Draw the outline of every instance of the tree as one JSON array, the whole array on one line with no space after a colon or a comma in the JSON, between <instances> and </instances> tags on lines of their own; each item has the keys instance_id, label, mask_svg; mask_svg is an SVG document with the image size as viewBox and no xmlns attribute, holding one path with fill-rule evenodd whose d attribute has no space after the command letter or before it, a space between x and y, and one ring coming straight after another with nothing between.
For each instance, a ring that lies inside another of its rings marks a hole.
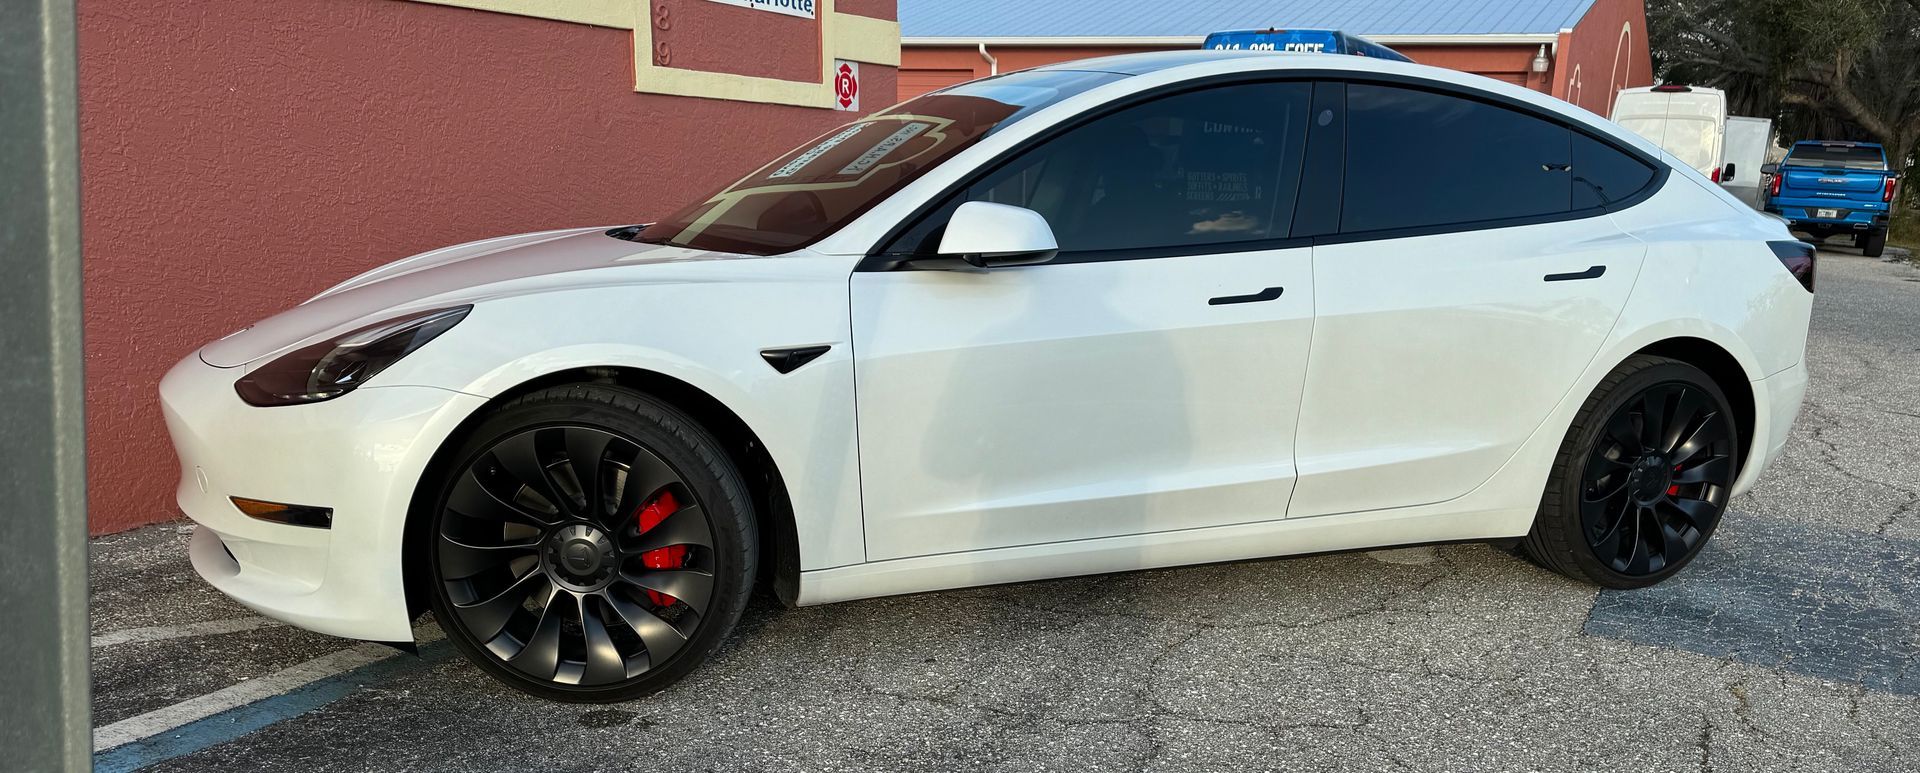
<instances>
[{"instance_id":1,"label":"tree","mask_svg":"<svg viewBox=\"0 0 1920 773\"><path fill-rule=\"evenodd\" d=\"M1784 139L1857 139L1881 142L1894 166L1912 171L1920 138L1920 0L1649 0L1648 16L1656 75L1669 82L1688 82L1726 90L1731 113L1774 118Z\"/></svg>"}]
</instances>

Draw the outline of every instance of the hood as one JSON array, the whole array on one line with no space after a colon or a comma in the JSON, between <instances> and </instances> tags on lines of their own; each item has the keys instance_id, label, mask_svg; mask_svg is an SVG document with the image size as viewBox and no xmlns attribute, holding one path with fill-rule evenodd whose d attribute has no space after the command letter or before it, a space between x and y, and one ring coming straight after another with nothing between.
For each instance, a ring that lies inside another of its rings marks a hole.
<instances>
[{"instance_id":1,"label":"hood","mask_svg":"<svg viewBox=\"0 0 1920 773\"><path fill-rule=\"evenodd\" d=\"M445 248L398 261L345 281L304 303L205 346L200 353L201 360L216 367L236 367L326 334L336 334L415 310L460 304L494 295L507 294L544 279L623 266L742 257L728 254L638 243L608 236L605 228L585 228L502 237Z\"/></svg>"}]
</instances>

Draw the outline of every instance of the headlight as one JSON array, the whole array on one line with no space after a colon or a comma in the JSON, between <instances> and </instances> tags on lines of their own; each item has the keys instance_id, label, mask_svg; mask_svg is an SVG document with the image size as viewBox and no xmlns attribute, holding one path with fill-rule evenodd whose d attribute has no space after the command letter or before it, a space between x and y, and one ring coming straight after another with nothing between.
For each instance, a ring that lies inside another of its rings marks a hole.
<instances>
[{"instance_id":1,"label":"headlight","mask_svg":"<svg viewBox=\"0 0 1920 773\"><path fill-rule=\"evenodd\" d=\"M342 396L455 325L473 308L469 305L407 315L362 328L282 355L241 378L234 386L243 401L256 406L278 406L318 402Z\"/></svg>"}]
</instances>

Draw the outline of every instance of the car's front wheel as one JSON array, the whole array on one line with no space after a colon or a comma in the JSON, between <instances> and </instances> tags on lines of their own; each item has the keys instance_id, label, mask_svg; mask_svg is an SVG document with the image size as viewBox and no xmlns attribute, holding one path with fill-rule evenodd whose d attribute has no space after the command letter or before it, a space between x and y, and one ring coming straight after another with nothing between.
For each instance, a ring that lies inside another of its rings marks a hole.
<instances>
[{"instance_id":1,"label":"car's front wheel","mask_svg":"<svg viewBox=\"0 0 1920 773\"><path fill-rule=\"evenodd\" d=\"M488 673L521 690L550 699L584 702L618 701L649 694L675 682L713 651L737 621L753 583L757 546L751 500L741 477L712 435L685 414L642 393L610 385L571 385L530 393L499 406L470 433L444 479L426 547L435 615L453 643Z\"/></svg>"},{"instance_id":2,"label":"car's front wheel","mask_svg":"<svg viewBox=\"0 0 1920 773\"><path fill-rule=\"evenodd\" d=\"M1677 572L1698 555L1723 515L1739 465L1735 418L1722 391L1706 373L1687 363L1667 358L1641 355L1629 358L1604 379L1576 416L1557 456L1534 525L1520 546L1524 553L1547 568L1607 587L1630 588L1654 584Z\"/></svg>"}]
</instances>

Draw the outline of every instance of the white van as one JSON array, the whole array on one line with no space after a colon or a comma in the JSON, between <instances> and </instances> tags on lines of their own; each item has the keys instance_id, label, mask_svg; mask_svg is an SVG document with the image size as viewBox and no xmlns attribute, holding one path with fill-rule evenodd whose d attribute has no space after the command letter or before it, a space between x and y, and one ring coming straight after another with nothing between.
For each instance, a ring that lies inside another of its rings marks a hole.
<instances>
[{"instance_id":1,"label":"white van","mask_svg":"<svg viewBox=\"0 0 1920 773\"><path fill-rule=\"evenodd\" d=\"M1765 118L1728 116L1723 143L1721 186L1734 196L1757 210L1762 208L1763 172L1769 151L1773 146L1772 122Z\"/></svg>"},{"instance_id":2,"label":"white van","mask_svg":"<svg viewBox=\"0 0 1920 773\"><path fill-rule=\"evenodd\" d=\"M1722 163L1727 117L1727 105L1724 93L1718 89L1671 84L1625 89L1617 96L1611 117L1618 124L1649 139L1687 165L1692 167L1716 182L1720 182L1723 174ZM1746 174L1755 174L1758 170L1748 170Z\"/></svg>"}]
</instances>

